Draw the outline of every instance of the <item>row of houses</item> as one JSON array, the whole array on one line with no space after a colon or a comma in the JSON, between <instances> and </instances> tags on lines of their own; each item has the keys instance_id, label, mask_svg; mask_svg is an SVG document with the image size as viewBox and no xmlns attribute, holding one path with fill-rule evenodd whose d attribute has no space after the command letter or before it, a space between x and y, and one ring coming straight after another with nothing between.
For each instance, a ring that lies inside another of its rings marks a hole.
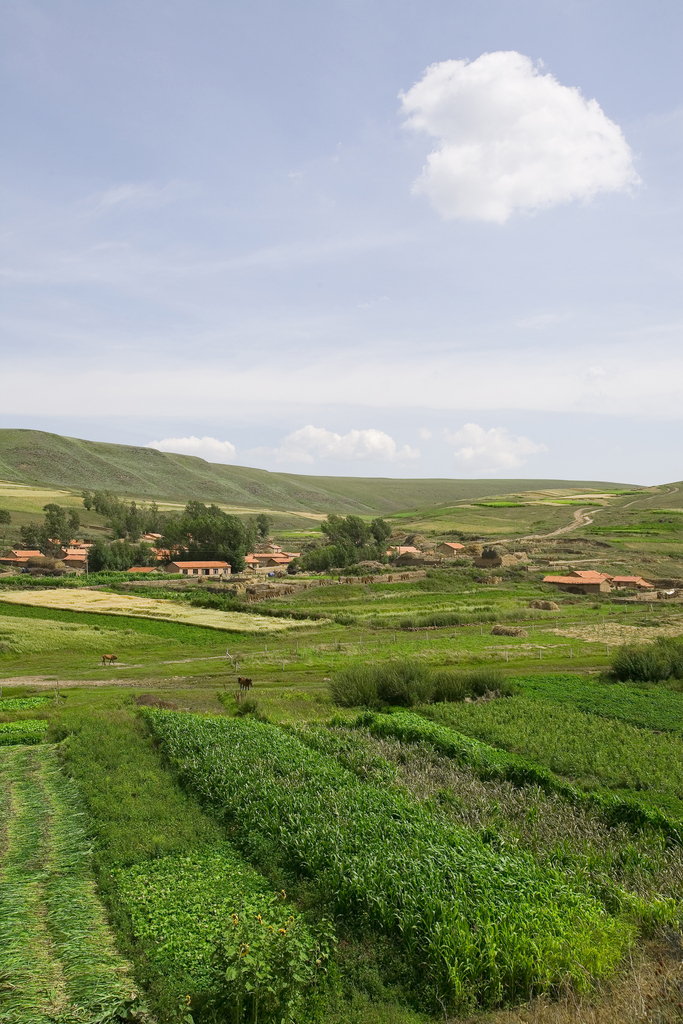
<instances>
[{"instance_id":1,"label":"row of houses","mask_svg":"<svg viewBox=\"0 0 683 1024\"><path fill-rule=\"evenodd\" d=\"M76 569L84 569L87 562L88 550L93 544L72 540L69 544L61 547L54 557L63 562L67 568ZM17 568L24 568L28 566L30 559L43 558L43 553L38 549L12 549L7 556L0 557L0 565Z\"/></svg>"},{"instance_id":2,"label":"row of houses","mask_svg":"<svg viewBox=\"0 0 683 1024\"><path fill-rule=\"evenodd\" d=\"M654 590L654 586L639 576L613 576L593 570L573 570L565 575L548 575L543 578L543 582L553 585L559 589L567 592L589 594L608 593L615 589L623 589L639 591Z\"/></svg>"}]
</instances>

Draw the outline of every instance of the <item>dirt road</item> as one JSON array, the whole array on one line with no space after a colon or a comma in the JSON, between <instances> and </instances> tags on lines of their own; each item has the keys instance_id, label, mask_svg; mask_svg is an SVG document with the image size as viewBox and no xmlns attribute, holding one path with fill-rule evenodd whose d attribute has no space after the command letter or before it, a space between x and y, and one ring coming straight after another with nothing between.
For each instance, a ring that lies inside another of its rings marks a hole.
<instances>
[{"instance_id":1,"label":"dirt road","mask_svg":"<svg viewBox=\"0 0 683 1024\"><path fill-rule=\"evenodd\" d=\"M529 535L519 538L521 540L538 540L561 535L568 533L580 527L589 525L594 521L592 517L601 509L590 508L590 515L587 508L578 508L573 514L573 519L571 523L546 534Z\"/></svg>"}]
</instances>

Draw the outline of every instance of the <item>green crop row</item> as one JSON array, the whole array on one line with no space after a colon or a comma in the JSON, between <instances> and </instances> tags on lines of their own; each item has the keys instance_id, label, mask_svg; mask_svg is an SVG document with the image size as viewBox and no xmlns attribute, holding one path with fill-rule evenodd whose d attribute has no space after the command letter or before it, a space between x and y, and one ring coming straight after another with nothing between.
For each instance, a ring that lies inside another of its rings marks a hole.
<instances>
[{"instance_id":1,"label":"green crop row","mask_svg":"<svg viewBox=\"0 0 683 1024\"><path fill-rule=\"evenodd\" d=\"M649 804L673 810L677 818L683 817L683 738L671 733L659 733L577 710L567 705L552 704L522 697L493 701L481 705L455 704L435 706L429 717L493 746L514 752L522 750L528 760L566 778L583 789L605 789L618 791L623 795L636 794Z\"/></svg>"},{"instance_id":2,"label":"green crop row","mask_svg":"<svg viewBox=\"0 0 683 1024\"><path fill-rule=\"evenodd\" d=\"M8 698L0 699L0 714L6 712L32 710L41 707L51 699L47 696L43 695L35 695L37 696Z\"/></svg>"},{"instance_id":3,"label":"green crop row","mask_svg":"<svg viewBox=\"0 0 683 1024\"><path fill-rule=\"evenodd\" d=\"M679 733L683 732L683 693L659 686L643 688L619 683L606 684L589 681L578 675L558 675L545 677L515 677L513 681L515 689L523 696L546 702L569 705L579 711L625 722L638 727Z\"/></svg>"},{"instance_id":4,"label":"green crop row","mask_svg":"<svg viewBox=\"0 0 683 1024\"><path fill-rule=\"evenodd\" d=\"M216 1014L228 1024L249 1020L296 1021L305 997L324 971L328 953L313 939L300 914L293 914L284 892L275 895L265 879L247 865L226 842L183 856L170 856L140 863L113 872L119 902L126 910L135 939L145 951L150 968L160 976L170 976L177 991L187 991L191 1011L204 1019Z\"/></svg>"},{"instance_id":5,"label":"green crop row","mask_svg":"<svg viewBox=\"0 0 683 1024\"><path fill-rule=\"evenodd\" d=\"M191 716L173 712L151 711L144 713L181 780L222 817L236 843L256 862L266 861L312 881L328 912L392 937L403 954L413 982L430 1004L457 1007L476 1001L487 1005L522 998L570 979L580 989L613 971L632 935L632 926L610 916L598 901L585 892L574 891L557 868L538 865L528 853L495 853L474 830L453 825L408 795L363 781L328 756L269 724L255 721Z\"/></svg>"},{"instance_id":6,"label":"green crop row","mask_svg":"<svg viewBox=\"0 0 683 1024\"><path fill-rule=\"evenodd\" d=\"M492 746L470 736L461 734L447 724L439 724L439 719L450 721L452 705L430 708L427 713L438 721L429 721L420 715L408 712L396 712L390 715L367 713L356 719L356 726L366 728L375 736L392 737L410 743L426 742L459 764L468 767L482 780L503 779L517 786L537 786L549 794L554 793L576 805L589 805L599 808L608 824L624 823L637 829L652 828L662 832L670 842L683 846L683 823L669 817L656 807L650 807L631 795L622 797L608 792L590 792L578 787L560 778L547 768L533 762L527 758Z\"/></svg>"},{"instance_id":7,"label":"green crop row","mask_svg":"<svg viewBox=\"0 0 683 1024\"><path fill-rule=\"evenodd\" d=\"M90 869L84 815L75 787L60 771L54 747L21 747L0 751L0 813L6 829L0 860L0 1020L5 1024L45 1024L50 1021L72 1024L115 1024L125 1019L137 1019L138 997L129 971L131 966L117 951Z\"/></svg>"},{"instance_id":8,"label":"green crop row","mask_svg":"<svg viewBox=\"0 0 683 1024\"><path fill-rule=\"evenodd\" d=\"M66 768L77 783L89 814L97 876L121 945L135 965L137 978L146 990L158 1020L167 1022L210 1021L237 1024L258 1019L263 1024L295 1018L326 965L325 935L314 940L300 914L230 847L216 821L202 813L195 800L176 785L138 719L125 710L101 715L64 711L54 718L51 737L62 740L59 749Z\"/></svg>"},{"instance_id":9,"label":"green crop row","mask_svg":"<svg viewBox=\"0 0 683 1024\"><path fill-rule=\"evenodd\" d=\"M48 724L46 720L27 719L22 721L0 723L0 746L20 744L37 744L43 740Z\"/></svg>"}]
</instances>

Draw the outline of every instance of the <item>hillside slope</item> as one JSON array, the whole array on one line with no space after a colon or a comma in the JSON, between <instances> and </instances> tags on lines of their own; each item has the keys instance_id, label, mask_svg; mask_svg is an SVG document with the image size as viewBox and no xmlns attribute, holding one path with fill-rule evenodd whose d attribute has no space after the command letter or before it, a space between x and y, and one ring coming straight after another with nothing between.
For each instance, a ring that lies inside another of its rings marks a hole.
<instances>
[{"instance_id":1,"label":"hillside slope","mask_svg":"<svg viewBox=\"0 0 683 1024\"><path fill-rule=\"evenodd\" d=\"M115 493L150 500L184 501L192 499L248 508L263 508L276 510L376 514L512 493L516 491L552 488L601 488L621 486L602 482L547 480L504 480L406 479L312 476L269 472L251 468L209 463L198 457L165 453L150 448L90 441L30 429L0 429L0 479L14 482L71 489L108 489Z\"/></svg>"}]
</instances>

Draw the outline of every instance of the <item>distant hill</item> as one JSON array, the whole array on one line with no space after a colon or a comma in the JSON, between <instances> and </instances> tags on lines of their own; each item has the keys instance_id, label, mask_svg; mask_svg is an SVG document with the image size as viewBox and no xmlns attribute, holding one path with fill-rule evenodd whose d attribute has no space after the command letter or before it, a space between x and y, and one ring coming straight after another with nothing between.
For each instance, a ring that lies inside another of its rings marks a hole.
<instances>
[{"instance_id":1,"label":"distant hill","mask_svg":"<svg viewBox=\"0 0 683 1024\"><path fill-rule=\"evenodd\" d=\"M78 490L106 489L118 494L148 500L186 501L190 499L249 508L302 512L382 514L516 492L552 488L604 489L625 486L601 481L408 479L310 476L210 463L198 457L165 453L150 448L89 441L30 429L0 429L0 480Z\"/></svg>"}]
</instances>

